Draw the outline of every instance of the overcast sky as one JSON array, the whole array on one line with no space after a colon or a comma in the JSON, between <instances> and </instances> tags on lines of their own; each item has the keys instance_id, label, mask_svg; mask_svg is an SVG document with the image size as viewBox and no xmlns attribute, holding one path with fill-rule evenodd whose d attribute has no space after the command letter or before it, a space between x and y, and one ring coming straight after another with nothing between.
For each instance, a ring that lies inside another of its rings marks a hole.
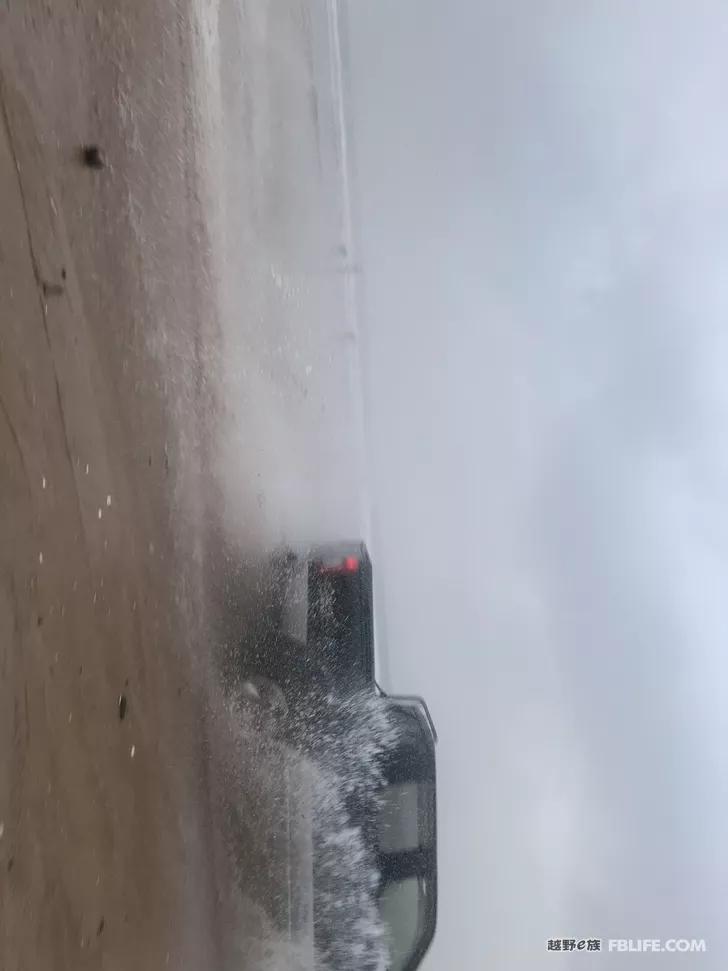
<instances>
[{"instance_id":1,"label":"overcast sky","mask_svg":"<svg viewBox=\"0 0 728 971\"><path fill-rule=\"evenodd\" d=\"M721 926L728 911L728 767L726 758L728 606L728 6L663 0L455 0L367 0L349 3L363 278L363 310L378 599L390 689L423 693L440 730L440 926L428 969L561 967L545 945L547 937L705 937L709 954L681 960L682 967L725 968L728 948ZM639 967L671 967L670 958L644 958ZM593 956L574 955L570 966L593 967Z\"/></svg>"}]
</instances>

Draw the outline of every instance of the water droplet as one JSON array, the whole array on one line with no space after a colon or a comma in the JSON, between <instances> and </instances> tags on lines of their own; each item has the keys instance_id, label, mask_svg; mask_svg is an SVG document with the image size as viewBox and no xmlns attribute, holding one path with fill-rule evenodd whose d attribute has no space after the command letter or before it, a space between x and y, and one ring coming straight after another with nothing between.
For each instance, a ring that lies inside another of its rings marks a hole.
<instances>
[{"instance_id":1,"label":"water droplet","mask_svg":"<svg viewBox=\"0 0 728 971\"><path fill-rule=\"evenodd\" d=\"M69 724L72 722L73 714L72 712L69 712L68 718L68 722Z\"/></svg>"},{"instance_id":2,"label":"water droplet","mask_svg":"<svg viewBox=\"0 0 728 971\"><path fill-rule=\"evenodd\" d=\"M0 821L0 840L2 837L3 839L5 826L3 821Z\"/></svg>"},{"instance_id":3,"label":"water droplet","mask_svg":"<svg viewBox=\"0 0 728 971\"><path fill-rule=\"evenodd\" d=\"M43 476L42 479L42 487L44 491L46 489L47 481L45 476Z\"/></svg>"},{"instance_id":4,"label":"water droplet","mask_svg":"<svg viewBox=\"0 0 728 971\"><path fill-rule=\"evenodd\" d=\"M135 753L136 749L135 750L135 745L132 745L130 751L130 757L133 759L135 757Z\"/></svg>"},{"instance_id":5,"label":"water droplet","mask_svg":"<svg viewBox=\"0 0 728 971\"><path fill-rule=\"evenodd\" d=\"M112 498L110 494L106 496L106 507L110 507L112 502Z\"/></svg>"},{"instance_id":6,"label":"water droplet","mask_svg":"<svg viewBox=\"0 0 728 971\"><path fill-rule=\"evenodd\" d=\"M102 509L100 506L98 509L98 519L101 520L103 514Z\"/></svg>"},{"instance_id":7,"label":"water droplet","mask_svg":"<svg viewBox=\"0 0 728 971\"><path fill-rule=\"evenodd\" d=\"M88 462L85 467L85 474L88 475L89 475L90 468Z\"/></svg>"},{"instance_id":8,"label":"water droplet","mask_svg":"<svg viewBox=\"0 0 728 971\"><path fill-rule=\"evenodd\" d=\"M41 564L42 565L44 560L43 559L43 553L41 552L39 552L39 564Z\"/></svg>"}]
</instances>

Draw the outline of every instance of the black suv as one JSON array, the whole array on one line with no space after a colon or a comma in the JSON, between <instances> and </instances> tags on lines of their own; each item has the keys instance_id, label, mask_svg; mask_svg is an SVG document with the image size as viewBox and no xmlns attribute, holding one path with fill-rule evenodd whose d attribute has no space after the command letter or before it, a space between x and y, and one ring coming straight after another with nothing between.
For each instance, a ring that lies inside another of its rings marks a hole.
<instances>
[{"instance_id":1,"label":"black suv","mask_svg":"<svg viewBox=\"0 0 728 971\"><path fill-rule=\"evenodd\" d=\"M433 937L436 919L437 885L435 755L436 733L426 705L421 698L389 696L376 684L373 639L372 564L364 543L327 544L296 555L288 551L274 558L273 634L265 650L248 656L244 688L285 712L292 729L290 742L315 748L316 739L328 737L317 731L333 705L335 712L345 710L350 699L366 698L369 709L382 714L392 729L384 746L379 745L375 791L356 791L349 797L349 817L359 828L379 876L376 891L377 906L387 939L391 971L411 971L419 965ZM316 898L316 860L314 856L314 902ZM361 738L363 752L367 747L367 738ZM322 932L314 919L317 934Z\"/></svg>"}]
</instances>

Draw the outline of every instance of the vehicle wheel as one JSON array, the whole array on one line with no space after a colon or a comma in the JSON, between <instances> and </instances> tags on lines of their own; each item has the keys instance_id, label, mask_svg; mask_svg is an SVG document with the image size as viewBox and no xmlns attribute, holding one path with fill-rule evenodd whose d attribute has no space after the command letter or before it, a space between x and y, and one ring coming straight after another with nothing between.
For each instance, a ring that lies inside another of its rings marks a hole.
<instances>
[{"instance_id":1,"label":"vehicle wheel","mask_svg":"<svg viewBox=\"0 0 728 971\"><path fill-rule=\"evenodd\" d=\"M284 607L284 597L286 589L296 563L296 555L285 547L277 550L271 555L263 583L267 599L267 607L265 613L266 622L269 630L276 633L281 627Z\"/></svg>"},{"instance_id":2,"label":"vehicle wheel","mask_svg":"<svg viewBox=\"0 0 728 971\"><path fill-rule=\"evenodd\" d=\"M240 687L243 698L252 705L259 706L261 710L276 716L285 716L288 712L288 705L282 688L274 681L261 675L254 674L243 678Z\"/></svg>"}]
</instances>

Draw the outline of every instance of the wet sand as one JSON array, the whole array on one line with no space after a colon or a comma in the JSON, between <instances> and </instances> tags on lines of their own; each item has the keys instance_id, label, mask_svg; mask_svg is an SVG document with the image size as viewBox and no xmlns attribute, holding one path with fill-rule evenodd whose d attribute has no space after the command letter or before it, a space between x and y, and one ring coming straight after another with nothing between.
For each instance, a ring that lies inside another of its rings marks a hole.
<instances>
[{"instance_id":1,"label":"wet sand","mask_svg":"<svg viewBox=\"0 0 728 971\"><path fill-rule=\"evenodd\" d=\"M61 968L196 967L217 966L214 873L210 866L201 698L190 664L179 582L187 551L175 532L172 496L181 444L161 370L149 353L147 328L155 314L175 312L176 325L192 347L205 338L203 326L215 316L203 310L203 246L192 230L200 224L189 128L171 125L164 139L147 134L142 154L125 144L108 106L127 71L141 79L168 78L168 117L184 119L187 51L181 30L166 51L152 40L162 26L154 6L140 3L124 24L129 43L108 39L115 27L74 7L36 5L2 15L2 124L0 131L2 354L0 361L2 576L1 586L0 817L2 821L0 903L3 968ZM158 217L145 252L131 223L139 197L130 204L124 188L133 180L154 192ZM162 164L172 150L188 160L156 187L133 170ZM79 164L78 147L93 138L102 144L107 167L95 172ZM116 66L100 61L105 44L113 45L121 59ZM196 595L188 578L187 610ZM202 394L192 373L189 388Z\"/></svg>"},{"instance_id":2,"label":"wet sand","mask_svg":"<svg viewBox=\"0 0 728 971\"><path fill-rule=\"evenodd\" d=\"M270 277L271 252L282 266L294 264L287 221L306 224L306 184L281 199L270 185L260 139L279 147L254 106L248 105L253 127L234 136L241 151L227 177L207 149L225 123L225 97L212 83L218 26L216 7L137 0L116 13L76 0L5 5L0 13L0 740L0 951L3 970L258 967L264 958L252 948L246 960L228 894L232 875L219 797L232 803L247 782L226 759L239 740L223 716L214 676L210 590L223 583L227 562L221 550L248 551L253 559L281 522L269 498L288 494L280 457L284 442L271 451L264 429L281 387L287 388L286 408L314 416L326 410L323 392L298 381L314 369L306 357L274 362L246 393L259 423L227 449L237 456L231 473L221 477L217 432L240 402L223 400L226 383L225 321L233 296L219 262L221 249L239 244L252 266L267 246L259 274ZM274 100L276 77L296 89L296 73L309 70L299 23L304 8L292 6L284 16L244 5L232 8L264 71L246 90ZM260 347L249 347L248 361L265 361L290 320L253 290L242 317L257 323ZM227 224L215 180L243 178L249 205ZM282 162L305 179L315 170L315 137L301 157L289 143ZM80 163L79 148L98 143L104 166L95 170ZM258 939L266 917L256 903L247 911L247 931ZM243 87L233 87L226 108L244 109ZM312 299L318 312L336 297L325 288ZM308 481L300 464L290 471L294 483ZM327 347L318 343L314 365L324 362ZM239 457L246 442L259 464ZM288 411L273 416L285 430ZM222 537L233 519L236 535Z\"/></svg>"}]
</instances>

